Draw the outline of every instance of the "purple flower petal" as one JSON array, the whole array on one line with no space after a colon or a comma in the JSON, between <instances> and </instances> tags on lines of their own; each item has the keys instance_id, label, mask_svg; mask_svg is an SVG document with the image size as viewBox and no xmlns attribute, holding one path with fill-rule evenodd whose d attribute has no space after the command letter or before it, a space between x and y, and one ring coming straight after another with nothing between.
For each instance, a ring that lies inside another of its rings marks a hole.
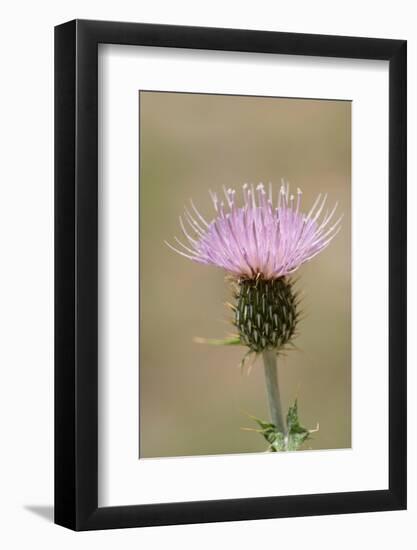
<instances>
[{"instance_id":1,"label":"purple flower petal","mask_svg":"<svg viewBox=\"0 0 417 550\"><path fill-rule=\"evenodd\" d=\"M297 189L297 198L290 194L289 185L283 183L279 190L276 208L273 204L272 184L267 195L262 183L255 188L244 183L242 190L243 199L241 207L236 204L236 190L223 188L224 202L215 192L209 191L217 216L209 223L201 214L191 200L192 213L185 208L184 221L180 216L180 224L187 246L175 238L180 250L166 242L172 250L196 262L220 267L239 278L252 278L260 276L266 279L275 279L292 273L327 247L340 229L341 216L331 224L338 204L322 215L327 199L327 195L319 195L307 215L300 211L302 190Z\"/></svg>"}]
</instances>

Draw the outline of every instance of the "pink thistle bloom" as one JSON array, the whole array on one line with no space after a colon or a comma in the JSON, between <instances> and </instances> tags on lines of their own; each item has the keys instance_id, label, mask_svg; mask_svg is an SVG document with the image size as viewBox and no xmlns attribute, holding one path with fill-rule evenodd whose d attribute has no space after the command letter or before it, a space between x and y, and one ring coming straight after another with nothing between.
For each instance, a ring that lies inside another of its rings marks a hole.
<instances>
[{"instance_id":1,"label":"pink thistle bloom","mask_svg":"<svg viewBox=\"0 0 417 550\"><path fill-rule=\"evenodd\" d=\"M319 195L308 213L300 211L302 191L298 188L296 197L290 193L288 184L281 185L275 205L270 183L268 195L262 182L255 189L253 185L243 184L243 204L239 207L236 202L236 193L234 189L224 189L225 200L220 200L216 193L210 192L216 214L215 218L209 222L200 214L192 201L190 201L192 212L185 207L184 218L179 218L181 228L187 243L185 244L175 237L178 248L166 243L174 251L196 262L220 267L239 278L255 278L260 276L268 280L275 279L291 274L326 248L341 228L341 217L334 221L337 204L323 214L328 195Z\"/></svg>"}]
</instances>

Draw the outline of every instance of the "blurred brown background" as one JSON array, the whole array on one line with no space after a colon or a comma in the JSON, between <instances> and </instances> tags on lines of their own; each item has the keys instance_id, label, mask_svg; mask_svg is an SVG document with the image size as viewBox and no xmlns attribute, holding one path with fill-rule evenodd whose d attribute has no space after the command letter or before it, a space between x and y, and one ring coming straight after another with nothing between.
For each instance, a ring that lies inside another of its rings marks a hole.
<instances>
[{"instance_id":1,"label":"blurred brown background","mask_svg":"<svg viewBox=\"0 0 417 550\"><path fill-rule=\"evenodd\" d=\"M351 307L350 224L351 192L351 102L155 92L140 92L140 229L141 255L140 426L140 457L158 457L265 451L263 438L255 433L242 431L240 427L254 425L247 413L266 419L268 415L261 358L254 366L249 376L242 375L238 366L246 348L214 347L193 343L194 336L223 337L233 331L224 302L231 299L230 289L220 269L196 264L172 252L163 242L181 236L178 219L190 196L205 216L212 219L213 211L208 189L221 191L223 185L239 190L244 182L273 182L277 188L282 177L303 190L303 208L308 211L319 192L329 193L329 204L338 201L344 216L342 231L324 252L300 269L298 288L305 292L303 308L307 316L300 325L300 335L295 342L300 349L279 360L279 375L282 395L286 408L298 396L301 423L309 429L320 423L320 430L309 443L311 449L350 448Z\"/></svg>"}]
</instances>

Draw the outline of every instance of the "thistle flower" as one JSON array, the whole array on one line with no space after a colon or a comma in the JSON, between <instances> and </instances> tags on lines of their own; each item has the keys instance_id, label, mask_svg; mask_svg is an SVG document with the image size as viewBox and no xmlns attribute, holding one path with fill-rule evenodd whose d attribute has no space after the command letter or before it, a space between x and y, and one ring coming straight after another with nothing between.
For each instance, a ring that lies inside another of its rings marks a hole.
<instances>
[{"instance_id":1,"label":"thistle flower","mask_svg":"<svg viewBox=\"0 0 417 550\"><path fill-rule=\"evenodd\" d=\"M237 206L235 189L224 189L225 200L220 200L216 193L210 192L217 217L208 223L191 201L192 212L186 208L184 218L180 217L180 225L187 244L175 238L178 248L166 243L171 248L178 253L196 262L220 267L236 277L244 279L253 279L261 277L266 280L276 279L293 273L304 263L310 260L327 247L340 229L341 217L334 221L337 204L322 216L328 196L320 194L307 214L300 211L302 190L297 189L297 197L290 193L288 184L281 185L275 206L273 199L272 184L269 185L269 194L265 190L264 186L261 182L255 190L254 186L243 185L243 206Z\"/></svg>"},{"instance_id":2,"label":"thistle flower","mask_svg":"<svg viewBox=\"0 0 417 550\"><path fill-rule=\"evenodd\" d=\"M223 268L237 280L236 305L232 307L234 314L234 324L238 329L240 342L256 353L269 349L279 350L289 343L294 334L299 317L297 297L290 277L302 264L310 260L326 248L340 229L341 216L334 222L337 203L323 214L328 195L319 195L308 213L301 212L301 190L297 189L297 197L290 193L289 184L281 184L274 206L273 189L270 183L268 195L262 183L255 187L243 184L243 204L238 207L235 189L224 189L225 200L221 201L216 193L210 192L217 217L208 223L190 200L192 213L186 207L184 217L179 217L180 225L187 244L175 238L179 248L166 244L176 252L198 263L213 265Z\"/></svg>"},{"instance_id":3,"label":"thistle flower","mask_svg":"<svg viewBox=\"0 0 417 550\"><path fill-rule=\"evenodd\" d=\"M276 356L291 340L295 334L299 316L297 294L294 290L291 274L326 248L339 231L342 217L334 219L337 205L324 211L328 195L319 195L308 213L301 212L301 190L297 189L297 197L290 193L289 185L282 183L274 205L272 184L267 193L262 182L256 188L252 185L243 184L243 205L237 205L235 189L224 189L224 200L220 200L216 193L210 192L216 214L213 220L207 221L190 200L191 210L185 208L184 218L179 218L181 228L187 244L175 237L178 247L165 243L175 252L196 262L222 268L235 279L235 305L231 305L234 315L233 322L239 333L233 343L241 343L249 348L248 354L263 354L267 395L272 423L257 420L272 450L295 450L309 437L312 431L303 429L298 423L297 403L288 411L286 426L283 418L276 366ZM231 344L229 339L223 343Z\"/></svg>"}]
</instances>

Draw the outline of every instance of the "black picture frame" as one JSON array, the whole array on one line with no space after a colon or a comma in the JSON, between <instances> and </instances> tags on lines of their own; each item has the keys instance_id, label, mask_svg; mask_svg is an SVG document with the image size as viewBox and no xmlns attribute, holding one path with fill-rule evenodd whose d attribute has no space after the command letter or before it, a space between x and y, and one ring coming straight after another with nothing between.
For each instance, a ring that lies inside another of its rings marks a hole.
<instances>
[{"instance_id":1,"label":"black picture frame","mask_svg":"<svg viewBox=\"0 0 417 550\"><path fill-rule=\"evenodd\" d=\"M406 41L214 28L205 28L97 21L74 20L55 27L55 523L76 530L86 530L316 515L395 510L406 509ZM317 494L111 507L98 507L98 284L98 45L103 43L344 58L388 60L389 67L389 489L328 494Z\"/></svg>"}]
</instances>

